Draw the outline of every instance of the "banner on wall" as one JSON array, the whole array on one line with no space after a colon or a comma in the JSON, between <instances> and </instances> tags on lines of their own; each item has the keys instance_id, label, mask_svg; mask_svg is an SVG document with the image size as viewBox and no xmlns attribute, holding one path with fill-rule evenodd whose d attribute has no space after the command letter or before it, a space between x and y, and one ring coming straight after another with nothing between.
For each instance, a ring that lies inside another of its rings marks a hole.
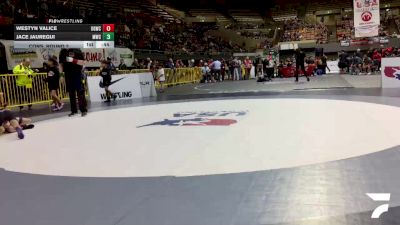
<instances>
[{"instance_id":1,"label":"banner on wall","mask_svg":"<svg viewBox=\"0 0 400 225\"><path fill-rule=\"evenodd\" d=\"M379 0L353 0L354 10L354 19L355 37L368 37L379 36L380 16Z\"/></svg>"},{"instance_id":2,"label":"banner on wall","mask_svg":"<svg viewBox=\"0 0 400 225\"><path fill-rule=\"evenodd\" d=\"M109 87L110 91L114 93L116 100L122 100L139 98L156 96L156 94L153 77L151 73L141 73L139 74L133 74L113 75L112 78L111 84ZM87 78L90 100L92 102L101 102L107 100L104 88L100 87L100 82L102 82L102 78L99 76L91 76Z\"/></svg>"},{"instance_id":3,"label":"banner on wall","mask_svg":"<svg viewBox=\"0 0 400 225\"><path fill-rule=\"evenodd\" d=\"M341 40L340 43L341 46L344 47L349 47L350 45L350 40Z\"/></svg>"},{"instance_id":4,"label":"banner on wall","mask_svg":"<svg viewBox=\"0 0 400 225\"><path fill-rule=\"evenodd\" d=\"M25 58L29 58L31 61L31 68L40 68L44 65L42 64L47 61L49 57L54 56L52 55L59 57L59 53L62 49L18 49L14 48L14 44L12 40L0 40L0 42L4 45L5 49L8 70L11 70L17 65ZM120 60L123 59L126 65L132 65L134 57L134 53L130 49L126 48L116 48L112 49L81 49L84 55L86 63L85 66L88 67L99 67L102 60L104 60L108 57L110 57L114 65L118 66L120 64Z\"/></svg>"},{"instance_id":5,"label":"banner on wall","mask_svg":"<svg viewBox=\"0 0 400 225\"><path fill-rule=\"evenodd\" d=\"M356 46L362 46L376 44L388 44L389 42L389 38L387 37L371 37L367 38L359 38L355 39L343 40L339 44L343 47Z\"/></svg>"},{"instance_id":6,"label":"banner on wall","mask_svg":"<svg viewBox=\"0 0 400 225\"><path fill-rule=\"evenodd\" d=\"M280 50L293 50L298 48L298 43L281 43L280 46Z\"/></svg>"},{"instance_id":7,"label":"banner on wall","mask_svg":"<svg viewBox=\"0 0 400 225\"><path fill-rule=\"evenodd\" d=\"M382 82L382 88L400 88L400 58L398 57L396 58L382 58L381 70Z\"/></svg>"}]
</instances>

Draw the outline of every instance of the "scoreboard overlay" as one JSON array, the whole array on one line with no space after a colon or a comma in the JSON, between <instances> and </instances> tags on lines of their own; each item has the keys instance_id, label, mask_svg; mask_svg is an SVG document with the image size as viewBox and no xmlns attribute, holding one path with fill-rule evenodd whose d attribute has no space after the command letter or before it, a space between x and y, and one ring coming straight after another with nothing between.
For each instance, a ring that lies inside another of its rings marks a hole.
<instances>
[{"instance_id":1,"label":"scoreboard overlay","mask_svg":"<svg viewBox=\"0 0 400 225\"><path fill-rule=\"evenodd\" d=\"M14 27L14 48L114 48L114 40L115 36L114 31L114 24L16 24Z\"/></svg>"}]
</instances>

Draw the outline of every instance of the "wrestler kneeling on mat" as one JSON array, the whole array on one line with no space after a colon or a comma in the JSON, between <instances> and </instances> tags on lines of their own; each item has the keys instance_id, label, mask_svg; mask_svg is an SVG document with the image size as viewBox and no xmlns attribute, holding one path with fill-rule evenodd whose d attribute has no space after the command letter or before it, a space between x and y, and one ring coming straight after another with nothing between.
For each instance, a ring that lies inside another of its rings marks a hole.
<instances>
[{"instance_id":1,"label":"wrestler kneeling on mat","mask_svg":"<svg viewBox=\"0 0 400 225\"><path fill-rule=\"evenodd\" d=\"M19 139L23 139L24 135L23 130L26 129L31 129L35 127L32 123L31 125L31 119L27 118L19 117L19 118L14 116L12 112L9 110L1 110L0 113L0 134L5 133L17 133Z\"/></svg>"}]
</instances>

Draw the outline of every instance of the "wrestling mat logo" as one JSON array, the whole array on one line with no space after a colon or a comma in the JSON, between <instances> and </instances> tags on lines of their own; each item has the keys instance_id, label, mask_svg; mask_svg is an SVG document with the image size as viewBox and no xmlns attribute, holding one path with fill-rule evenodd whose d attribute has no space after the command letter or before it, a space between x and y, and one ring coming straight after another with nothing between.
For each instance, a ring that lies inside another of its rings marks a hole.
<instances>
[{"instance_id":1,"label":"wrestling mat logo","mask_svg":"<svg viewBox=\"0 0 400 225\"><path fill-rule=\"evenodd\" d=\"M394 78L400 80L400 66L396 66L398 67L385 67L384 72L385 76L390 78Z\"/></svg>"},{"instance_id":2,"label":"wrestling mat logo","mask_svg":"<svg viewBox=\"0 0 400 225\"><path fill-rule=\"evenodd\" d=\"M245 111L219 111L215 112L184 112L174 113L172 118L140 126L138 128L150 126L229 126L233 124L237 123L238 119L246 115L248 113Z\"/></svg>"}]
</instances>

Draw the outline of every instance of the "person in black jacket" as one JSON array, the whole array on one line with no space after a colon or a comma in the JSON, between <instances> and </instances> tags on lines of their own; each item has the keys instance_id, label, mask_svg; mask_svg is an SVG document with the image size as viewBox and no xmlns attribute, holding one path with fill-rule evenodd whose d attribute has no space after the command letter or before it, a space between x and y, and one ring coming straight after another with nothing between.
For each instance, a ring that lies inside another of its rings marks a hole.
<instances>
[{"instance_id":1,"label":"person in black jacket","mask_svg":"<svg viewBox=\"0 0 400 225\"><path fill-rule=\"evenodd\" d=\"M326 55L322 55L321 60L323 72L323 74L326 74L326 69L328 69L330 73L330 70L330 69L327 64L327 59L328 59Z\"/></svg>"},{"instance_id":2,"label":"person in black jacket","mask_svg":"<svg viewBox=\"0 0 400 225\"><path fill-rule=\"evenodd\" d=\"M298 82L299 69L301 69L303 72L304 76L306 76L308 82L310 79L307 74L305 68L305 59L306 55L299 47L296 51L295 55L296 63L296 69L295 74L296 78L295 82Z\"/></svg>"},{"instance_id":3,"label":"person in black jacket","mask_svg":"<svg viewBox=\"0 0 400 225\"><path fill-rule=\"evenodd\" d=\"M107 100L104 102L109 103L112 96L115 102L116 97L109 89L109 85L110 87L112 78L111 76L111 70L108 61L103 61L102 60L100 69L99 74L102 78L102 82L100 84L101 87L105 89L106 95Z\"/></svg>"},{"instance_id":4,"label":"person in black jacket","mask_svg":"<svg viewBox=\"0 0 400 225\"><path fill-rule=\"evenodd\" d=\"M349 66L349 62L348 58L349 56L345 51L344 53L343 49L339 55L339 59L338 66L340 69L340 74L344 74Z\"/></svg>"},{"instance_id":5,"label":"person in black jacket","mask_svg":"<svg viewBox=\"0 0 400 225\"><path fill-rule=\"evenodd\" d=\"M49 92L53 100L52 109L54 111L58 111L62 109L64 105L64 104L58 96L59 85L60 81L60 73L58 67L58 63L56 59L52 57L48 60L46 68L47 68L47 76L45 80L48 84L48 86Z\"/></svg>"},{"instance_id":6,"label":"person in black jacket","mask_svg":"<svg viewBox=\"0 0 400 225\"><path fill-rule=\"evenodd\" d=\"M68 116L74 116L78 112L77 108L76 99L78 96L79 108L81 112L81 116L87 116L87 105L85 95L85 90L83 82L84 78L83 71L82 73L84 62L84 57L82 51L79 49L61 49L60 54L59 61L62 69L65 75L65 81L67 90L69 94L70 101L71 107L71 112Z\"/></svg>"}]
</instances>

